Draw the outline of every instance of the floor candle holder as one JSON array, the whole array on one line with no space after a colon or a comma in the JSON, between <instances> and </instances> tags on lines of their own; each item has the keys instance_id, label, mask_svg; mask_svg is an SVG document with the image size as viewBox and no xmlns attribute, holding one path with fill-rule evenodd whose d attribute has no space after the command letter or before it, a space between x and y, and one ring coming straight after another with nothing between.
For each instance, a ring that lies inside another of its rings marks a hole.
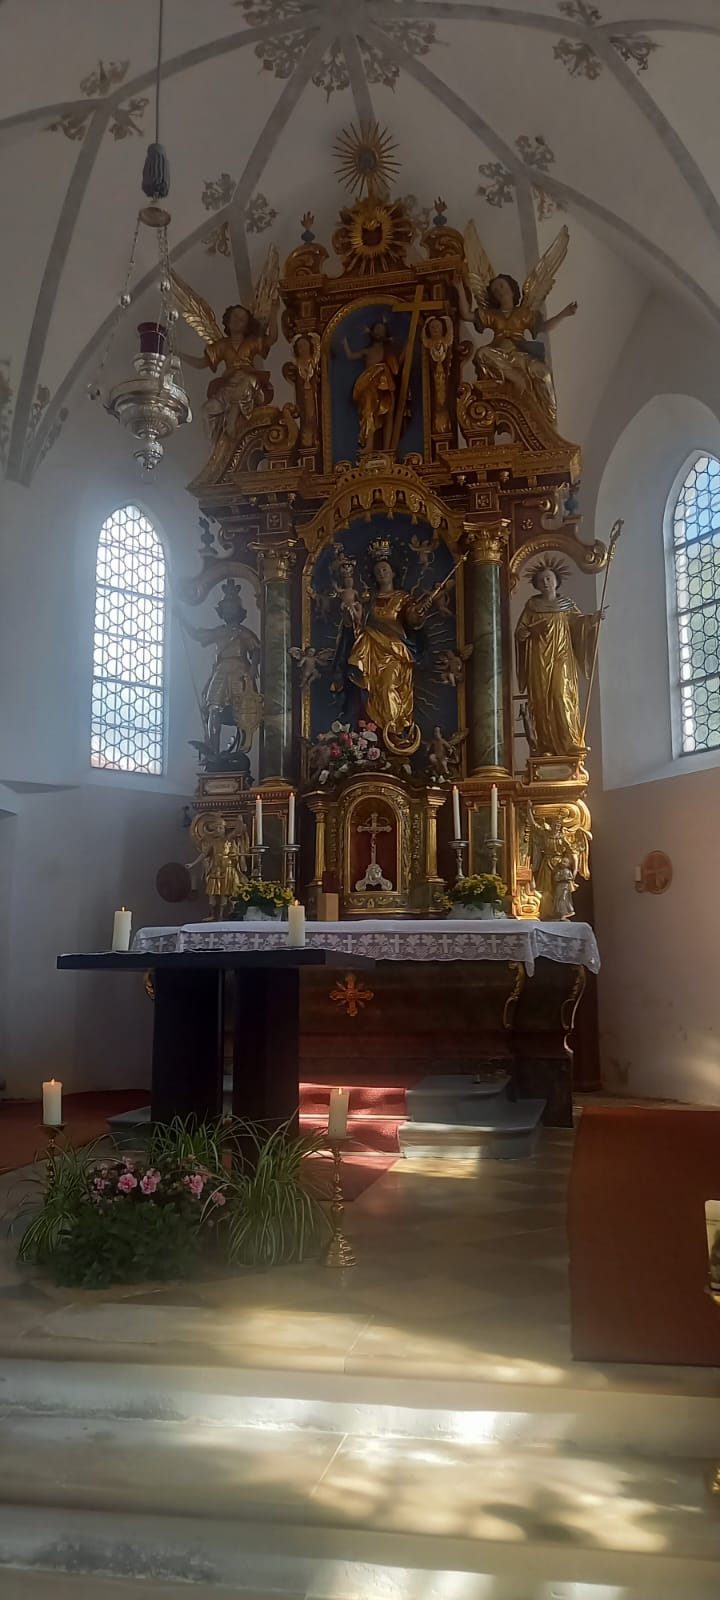
<instances>
[{"instance_id":1,"label":"floor candle holder","mask_svg":"<svg viewBox=\"0 0 720 1600\"><path fill-rule=\"evenodd\" d=\"M460 882L465 875L464 866L464 853L468 844L468 840L458 839L452 839L451 846L455 853L456 857L456 881Z\"/></svg>"},{"instance_id":2,"label":"floor candle holder","mask_svg":"<svg viewBox=\"0 0 720 1600\"><path fill-rule=\"evenodd\" d=\"M332 1235L323 1259L323 1264L327 1267L338 1268L349 1267L356 1264L356 1256L342 1229L345 1204L342 1182L342 1142L331 1140L329 1144L333 1159L332 1196L329 1213Z\"/></svg>"},{"instance_id":3,"label":"floor candle holder","mask_svg":"<svg viewBox=\"0 0 720 1600\"><path fill-rule=\"evenodd\" d=\"M47 1142L45 1159L46 1165L46 1178L49 1184L54 1174L57 1157L57 1137L64 1132L65 1123L53 1124L42 1123L42 1129L47 1138Z\"/></svg>"}]
</instances>

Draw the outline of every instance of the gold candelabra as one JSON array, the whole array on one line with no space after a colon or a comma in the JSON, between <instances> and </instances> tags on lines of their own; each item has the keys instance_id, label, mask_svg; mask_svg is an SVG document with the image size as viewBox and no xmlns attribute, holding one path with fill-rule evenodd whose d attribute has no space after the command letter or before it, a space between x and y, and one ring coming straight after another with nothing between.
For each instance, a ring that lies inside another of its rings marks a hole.
<instances>
[{"instance_id":1,"label":"gold candelabra","mask_svg":"<svg viewBox=\"0 0 720 1600\"><path fill-rule=\"evenodd\" d=\"M356 1262L356 1256L342 1229L345 1204L342 1182L342 1142L330 1139L329 1143L333 1159L332 1196L329 1212L332 1235L323 1259L323 1264L328 1267L339 1268L354 1266Z\"/></svg>"}]
</instances>

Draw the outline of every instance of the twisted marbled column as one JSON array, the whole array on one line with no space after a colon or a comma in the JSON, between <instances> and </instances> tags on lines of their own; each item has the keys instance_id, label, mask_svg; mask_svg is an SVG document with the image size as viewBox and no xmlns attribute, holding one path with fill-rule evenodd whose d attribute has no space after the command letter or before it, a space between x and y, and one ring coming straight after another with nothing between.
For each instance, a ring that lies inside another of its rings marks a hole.
<instances>
[{"instance_id":1,"label":"twisted marbled column","mask_svg":"<svg viewBox=\"0 0 720 1600\"><path fill-rule=\"evenodd\" d=\"M472 636L474 648L472 659L472 694L471 769L474 774L508 771L508 744L503 677L503 628L501 582L501 564L508 537L503 527L476 530L472 538Z\"/></svg>"},{"instance_id":2,"label":"twisted marbled column","mask_svg":"<svg viewBox=\"0 0 720 1600\"><path fill-rule=\"evenodd\" d=\"M293 555L288 549L268 549L262 551L260 558L262 585L262 690L264 697L264 717L260 748L260 782L279 778L291 781L292 741L292 689L289 651L291 644L291 589L290 578Z\"/></svg>"}]
</instances>

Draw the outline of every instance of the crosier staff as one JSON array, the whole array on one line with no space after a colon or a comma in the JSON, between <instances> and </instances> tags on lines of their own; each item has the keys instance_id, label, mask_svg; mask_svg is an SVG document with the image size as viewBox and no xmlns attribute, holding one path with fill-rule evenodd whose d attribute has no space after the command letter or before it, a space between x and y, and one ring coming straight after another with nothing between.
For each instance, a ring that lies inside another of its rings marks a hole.
<instances>
[{"instance_id":1,"label":"crosier staff","mask_svg":"<svg viewBox=\"0 0 720 1600\"><path fill-rule=\"evenodd\" d=\"M624 525L623 519L617 519L612 527L608 542L608 553L601 596L599 611L599 622L596 635L590 674L588 680L588 686L585 713L581 733L581 744L584 746L592 692L594 684L598 655L600 632L604 615L604 610L610 566L614 557L615 549Z\"/></svg>"}]
</instances>

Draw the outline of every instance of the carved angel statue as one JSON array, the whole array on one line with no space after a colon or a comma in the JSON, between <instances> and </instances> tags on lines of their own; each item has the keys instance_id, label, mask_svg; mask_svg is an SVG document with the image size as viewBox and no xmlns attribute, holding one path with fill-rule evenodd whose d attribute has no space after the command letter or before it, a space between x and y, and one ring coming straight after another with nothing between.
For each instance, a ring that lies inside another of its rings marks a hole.
<instances>
[{"instance_id":1,"label":"carved angel statue","mask_svg":"<svg viewBox=\"0 0 720 1600\"><path fill-rule=\"evenodd\" d=\"M223 596L215 608L221 625L213 627L194 627L180 611L177 616L184 631L199 644L216 648L212 673L202 693L202 708L208 750L212 757L219 757L223 726L233 726L236 730L235 748L243 753L249 750L255 734L262 723L264 711L263 698L257 686L261 655L260 642L255 633L245 626L246 615L240 587L231 577L223 585Z\"/></svg>"},{"instance_id":2,"label":"carved angel statue","mask_svg":"<svg viewBox=\"0 0 720 1600\"><path fill-rule=\"evenodd\" d=\"M417 555L420 574L424 573L434 562L435 553L439 545L439 540L436 532L432 537L423 540L417 534L413 534L409 541L409 548Z\"/></svg>"},{"instance_id":3,"label":"carved angel statue","mask_svg":"<svg viewBox=\"0 0 720 1600\"><path fill-rule=\"evenodd\" d=\"M300 434L299 443L302 448L314 448L318 443L318 426L317 395L320 360L320 337L315 331L297 334L293 342L294 361L285 363L283 367L283 376L294 384L296 403L300 417Z\"/></svg>"},{"instance_id":4,"label":"carved angel statue","mask_svg":"<svg viewBox=\"0 0 720 1600\"><path fill-rule=\"evenodd\" d=\"M581 801L562 807L548 817L539 817L530 805L528 809L531 832L533 871L536 888L541 895L540 916L546 920L568 920L574 916L573 897L578 874L585 879L589 878L590 814L586 805Z\"/></svg>"},{"instance_id":5,"label":"carved angel statue","mask_svg":"<svg viewBox=\"0 0 720 1600\"><path fill-rule=\"evenodd\" d=\"M465 664L470 658L473 652L473 645L469 644L445 650L437 657L440 681L455 688L464 681L465 673Z\"/></svg>"},{"instance_id":6,"label":"carved angel statue","mask_svg":"<svg viewBox=\"0 0 720 1600\"><path fill-rule=\"evenodd\" d=\"M431 738L425 746L429 757L428 764L432 778L440 782L450 782L459 769L460 761L460 751L468 736L468 730L460 731L446 739L439 726L435 726Z\"/></svg>"},{"instance_id":7,"label":"carved angel statue","mask_svg":"<svg viewBox=\"0 0 720 1600\"><path fill-rule=\"evenodd\" d=\"M304 650L299 647L291 647L288 653L300 668L300 687L302 691L308 688L321 677L320 668L329 665L334 655L334 650L330 648L318 650L310 644Z\"/></svg>"},{"instance_id":8,"label":"carved angel statue","mask_svg":"<svg viewBox=\"0 0 720 1600\"><path fill-rule=\"evenodd\" d=\"M203 357L180 352L182 361L197 369L210 368L212 372L224 367L221 375L212 379L208 386L205 410L213 443L224 433L234 439L241 420L248 421L256 407L270 403L273 394L269 374L256 370L255 363L258 357L265 359L278 336L277 308L279 275L279 259L275 246L271 246L250 309L241 304L229 305L223 314L221 327L207 301L173 272L171 278L175 302L186 322L205 344Z\"/></svg>"},{"instance_id":9,"label":"carved angel statue","mask_svg":"<svg viewBox=\"0 0 720 1600\"><path fill-rule=\"evenodd\" d=\"M493 342L477 349L473 359L479 377L488 376L511 383L521 392L529 392L550 422L556 424L557 403L551 374L546 364L545 344L537 336L549 331L577 311L577 302L571 301L554 317L544 318L541 309L552 288L568 249L569 233L565 225L527 276L521 290L516 280L507 274L496 274L482 245L475 224L470 222L465 233L466 279L458 279L456 283L461 316L481 331L492 330ZM474 313L471 296L476 300Z\"/></svg>"}]
</instances>

